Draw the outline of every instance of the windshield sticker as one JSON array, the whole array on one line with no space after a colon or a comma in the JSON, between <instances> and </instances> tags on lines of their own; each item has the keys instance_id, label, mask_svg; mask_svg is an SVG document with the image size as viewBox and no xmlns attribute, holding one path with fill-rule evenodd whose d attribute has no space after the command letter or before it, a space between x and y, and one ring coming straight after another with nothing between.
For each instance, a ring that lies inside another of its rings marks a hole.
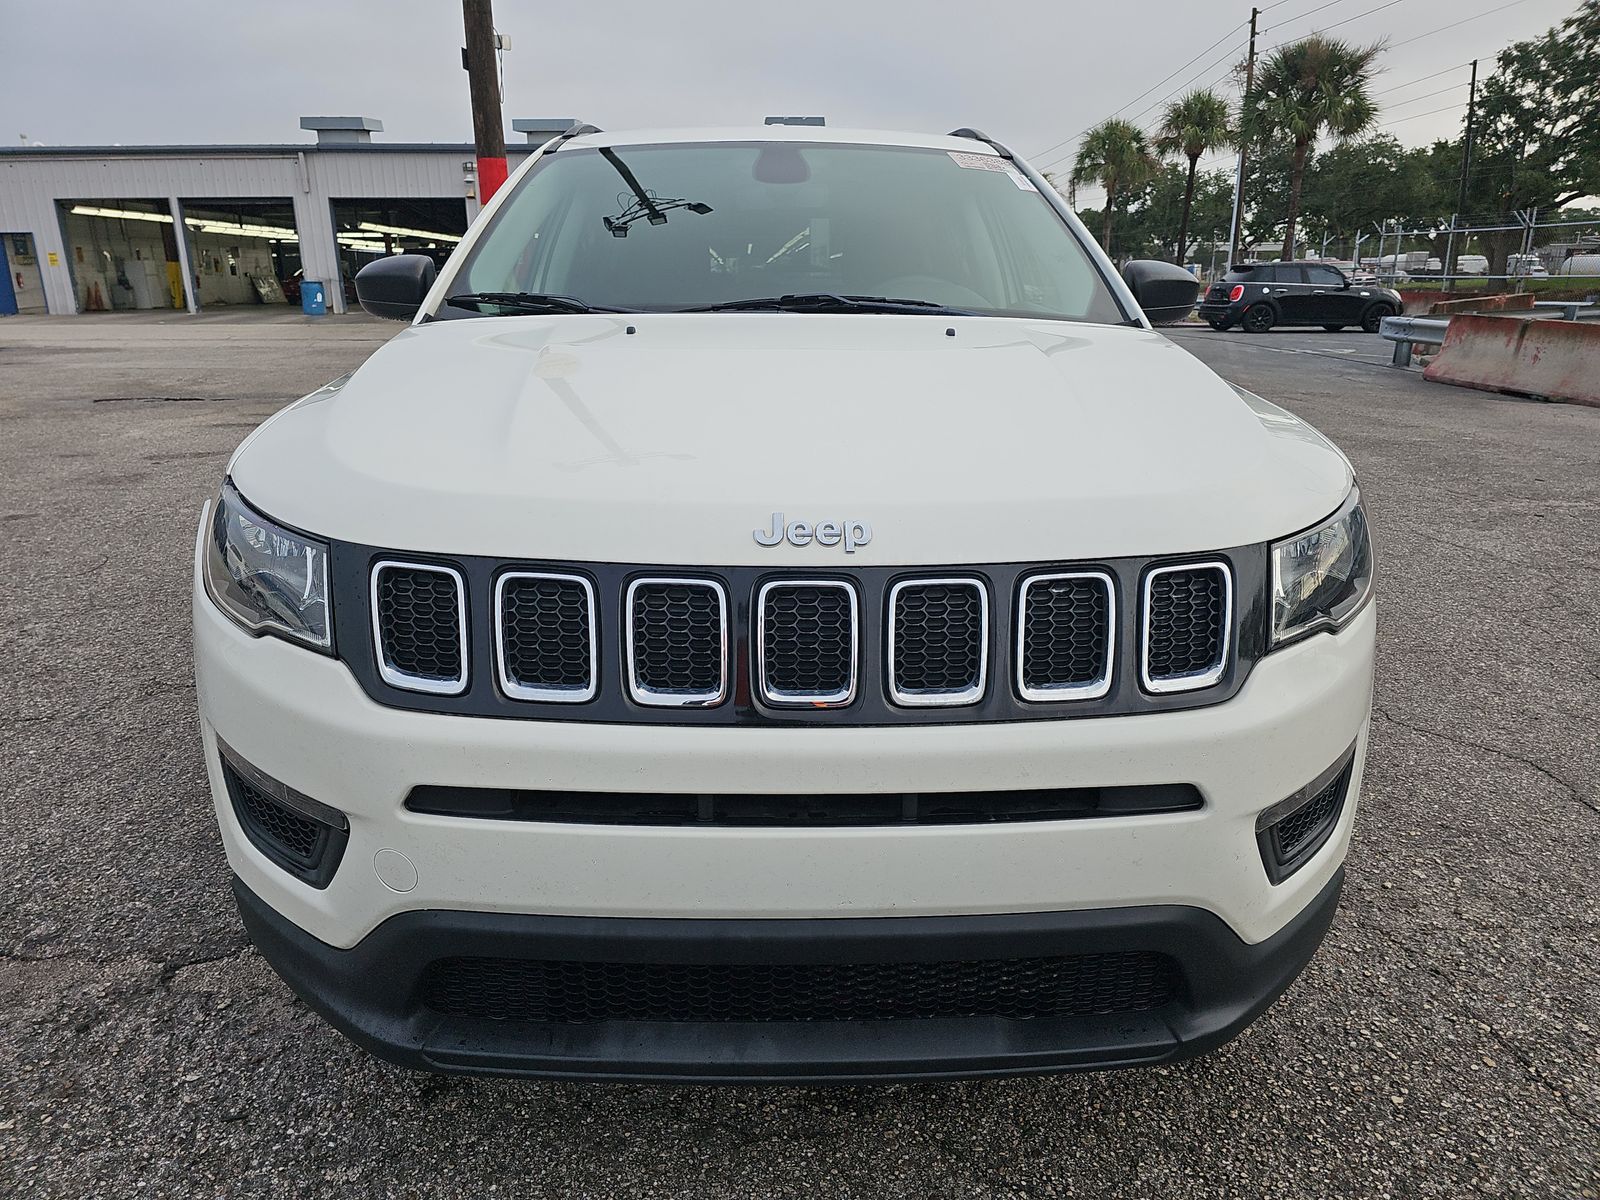
<instances>
[{"instance_id":1,"label":"windshield sticker","mask_svg":"<svg viewBox=\"0 0 1600 1200\"><path fill-rule=\"evenodd\" d=\"M957 165L967 169L975 169L1003 173L1012 170L1005 160L997 156L948 151L949 156Z\"/></svg>"}]
</instances>

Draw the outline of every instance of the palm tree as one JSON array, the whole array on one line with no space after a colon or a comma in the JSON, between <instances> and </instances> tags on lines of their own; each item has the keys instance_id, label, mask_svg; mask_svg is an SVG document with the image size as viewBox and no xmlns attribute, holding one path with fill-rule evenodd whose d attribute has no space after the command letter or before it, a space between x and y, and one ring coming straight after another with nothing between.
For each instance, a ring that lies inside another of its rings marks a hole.
<instances>
[{"instance_id":1,"label":"palm tree","mask_svg":"<svg viewBox=\"0 0 1600 1200\"><path fill-rule=\"evenodd\" d=\"M1294 256L1296 226L1308 151L1324 135L1343 140L1366 132L1378 117L1370 89L1375 60L1383 47L1381 42L1361 47L1319 34L1275 49L1257 70L1253 85L1243 101L1241 131L1251 142L1262 144L1281 138L1292 142L1289 208L1282 256L1286 261Z\"/></svg>"},{"instance_id":2,"label":"palm tree","mask_svg":"<svg viewBox=\"0 0 1600 1200\"><path fill-rule=\"evenodd\" d=\"M1230 144L1234 139L1228 102L1209 89L1196 89L1167 106L1155 135L1154 148L1161 154L1181 154L1188 160L1187 177L1180 224L1173 261L1181 267L1187 250L1189 225L1199 159L1206 151Z\"/></svg>"},{"instance_id":3,"label":"palm tree","mask_svg":"<svg viewBox=\"0 0 1600 1200\"><path fill-rule=\"evenodd\" d=\"M1119 191L1141 187L1157 172L1158 165L1150 150L1144 132L1129 121L1110 118L1088 130L1077 152L1069 182L1074 202L1076 189L1083 182L1099 182L1106 194L1101 243L1107 253L1111 253L1111 238L1115 205Z\"/></svg>"}]
</instances>

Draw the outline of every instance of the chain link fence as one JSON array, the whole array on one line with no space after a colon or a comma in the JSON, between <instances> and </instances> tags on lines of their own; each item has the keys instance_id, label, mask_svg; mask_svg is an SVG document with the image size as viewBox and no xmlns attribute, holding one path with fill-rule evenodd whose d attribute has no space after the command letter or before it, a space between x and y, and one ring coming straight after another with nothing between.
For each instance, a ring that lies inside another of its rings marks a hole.
<instances>
[{"instance_id":1,"label":"chain link fence","mask_svg":"<svg viewBox=\"0 0 1600 1200\"><path fill-rule=\"evenodd\" d=\"M1487 291L1588 294L1600 291L1600 219L1560 219L1559 213L1543 219L1535 208L1492 217L1456 218L1435 228L1407 229L1396 223L1376 228L1370 238L1365 237L1354 266L1373 272L1384 284L1456 292Z\"/></svg>"}]
</instances>

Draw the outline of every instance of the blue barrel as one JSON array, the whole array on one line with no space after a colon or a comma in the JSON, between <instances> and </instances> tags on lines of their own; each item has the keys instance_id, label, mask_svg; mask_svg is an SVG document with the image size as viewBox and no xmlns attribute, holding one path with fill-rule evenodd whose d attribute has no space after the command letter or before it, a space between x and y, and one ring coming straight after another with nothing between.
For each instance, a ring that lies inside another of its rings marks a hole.
<instances>
[{"instance_id":1,"label":"blue barrel","mask_svg":"<svg viewBox=\"0 0 1600 1200\"><path fill-rule=\"evenodd\" d=\"M326 315L327 309L325 288L323 282L314 280L304 280L301 284L300 294L303 311L306 315Z\"/></svg>"}]
</instances>

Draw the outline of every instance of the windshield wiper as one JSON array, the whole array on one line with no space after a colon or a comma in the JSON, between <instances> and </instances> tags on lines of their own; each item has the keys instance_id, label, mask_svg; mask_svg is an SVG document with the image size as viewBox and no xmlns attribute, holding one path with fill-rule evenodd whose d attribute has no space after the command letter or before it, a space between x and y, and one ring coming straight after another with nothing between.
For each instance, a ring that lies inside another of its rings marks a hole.
<instances>
[{"instance_id":1,"label":"windshield wiper","mask_svg":"<svg viewBox=\"0 0 1600 1200\"><path fill-rule=\"evenodd\" d=\"M974 316L974 312L931 301L919 299L817 292L742 299L678 310L690 312L757 311L808 312L844 312L849 311Z\"/></svg>"},{"instance_id":2,"label":"windshield wiper","mask_svg":"<svg viewBox=\"0 0 1600 1200\"><path fill-rule=\"evenodd\" d=\"M569 313L620 312L625 310L591 304L570 296L527 292L477 292L458 294L447 298L445 303L450 306L483 311L488 308L528 313Z\"/></svg>"}]
</instances>

